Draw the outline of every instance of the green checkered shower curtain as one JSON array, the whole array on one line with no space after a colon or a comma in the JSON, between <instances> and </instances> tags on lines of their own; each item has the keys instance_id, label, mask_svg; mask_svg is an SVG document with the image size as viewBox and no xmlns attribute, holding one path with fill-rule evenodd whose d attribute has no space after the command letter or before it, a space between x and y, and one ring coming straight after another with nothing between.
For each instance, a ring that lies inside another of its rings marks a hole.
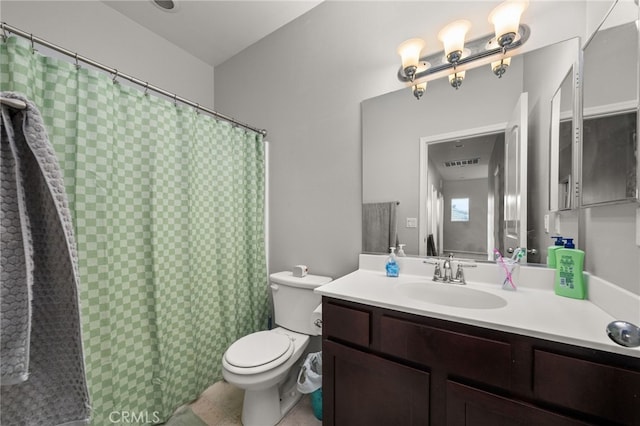
<instances>
[{"instance_id":1,"label":"green checkered shower curtain","mask_svg":"<svg viewBox=\"0 0 640 426\"><path fill-rule=\"evenodd\" d=\"M113 81L105 74L32 52L28 41L11 36L0 45L0 89L23 93L39 107L63 170L78 242L81 310L87 375L95 425L146 423L166 419L176 407L195 398L203 389L221 377L221 356L228 345L240 336L265 327L268 307L264 233L264 145L260 136L217 121L208 116Z\"/></svg>"}]
</instances>

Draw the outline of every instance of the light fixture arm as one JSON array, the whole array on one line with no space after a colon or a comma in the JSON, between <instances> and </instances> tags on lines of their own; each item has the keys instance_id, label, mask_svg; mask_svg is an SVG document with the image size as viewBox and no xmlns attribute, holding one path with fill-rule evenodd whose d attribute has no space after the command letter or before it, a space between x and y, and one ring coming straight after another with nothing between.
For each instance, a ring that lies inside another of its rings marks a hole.
<instances>
[{"instance_id":1,"label":"light fixture arm","mask_svg":"<svg viewBox=\"0 0 640 426\"><path fill-rule=\"evenodd\" d=\"M465 49L471 53L464 55L454 63L443 61L444 56L444 51L424 57L420 57L420 63L427 63L432 65L425 69L418 69L413 76L407 76L401 66L397 75L399 81L406 83L410 83L433 74L448 70L455 70L456 67L462 66L483 58L488 58L495 55L504 54L512 50L519 48L526 43L530 35L530 29L528 25L524 24L520 24L518 30L518 34L513 42L502 47L493 35L488 35L465 43Z\"/></svg>"}]
</instances>

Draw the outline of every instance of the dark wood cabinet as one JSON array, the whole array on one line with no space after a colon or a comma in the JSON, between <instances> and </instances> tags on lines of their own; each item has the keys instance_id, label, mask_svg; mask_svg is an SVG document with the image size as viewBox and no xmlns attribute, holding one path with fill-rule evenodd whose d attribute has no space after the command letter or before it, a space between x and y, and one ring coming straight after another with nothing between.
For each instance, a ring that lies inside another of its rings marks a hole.
<instances>
[{"instance_id":1,"label":"dark wood cabinet","mask_svg":"<svg viewBox=\"0 0 640 426\"><path fill-rule=\"evenodd\" d=\"M323 306L323 424L328 425L476 425L621 425L640 426L640 359L448 321L324 297Z\"/></svg>"},{"instance_id":2,"label":"dark wood cabinet","mask_svg":"<svg viewBox=\"0 0 640 426\"><path fill-rule=\"evenodd\" d=\"M322 415L332 419L334 424L371 426L375 424L386 425L426 425L429 421L429 373L350 348L327 340L323 348L323 366L327 366L331 372L330 377L323 376L323 387L331 382L333 403L327 406L328 410ZM327 397L323 390L323 400Z\"/></svg>"}]
</instances>

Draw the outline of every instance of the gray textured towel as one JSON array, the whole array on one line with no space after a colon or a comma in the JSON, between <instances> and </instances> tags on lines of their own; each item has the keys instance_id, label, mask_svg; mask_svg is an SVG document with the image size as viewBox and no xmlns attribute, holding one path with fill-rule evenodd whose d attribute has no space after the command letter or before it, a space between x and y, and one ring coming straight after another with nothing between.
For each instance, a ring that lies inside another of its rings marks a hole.
<instances>
[{"instance_id":1,"label":"gray textured towel","mask_svg":"<svg viewBox=\"0 0 640 426\"><path fill-rule=\"evenodd\" d=\"M86 424L91 413L85 375L78 299L77 256L72 224L62 177L53 148L49 142L42 118L35 105L20 95L4 92L1 96L22 99L27 105L26 109L18 110L2 105L2 115L0 173L1 178L0 221L0 275L1 279L0 328L1 385L0 390L0 424L5 425L37 425Z\"/></svg>"},{"instance_id":2,"label":"gray textured towel","mask_svg":"<svg viewBox=\"0 0 640 426\"><path fill-rule=\"evenodd\" d=\"M14 137L13 128L5 126L3 118L1 128L0 187L0 257L0 380L0 385L9 385L19 383L26 380L28 376L31 315L31 290L33 282L33 252L29 219L25 212L25 197L21 174L16 172L20 167L20 158L14 155L12 145L7 142Z\"/></svg>"},{"instance_id":3,"label":"gray textured towel","mask_svg":"<svg viewBox=\"0 0 640 426\"><path fill-rule=\"evenodd\" d=\"M397 246L396 202L383 202L381 203L364 203L362 207L362 249L363 253L390 253L389 248Z\"/></svg>"}]
</instances>

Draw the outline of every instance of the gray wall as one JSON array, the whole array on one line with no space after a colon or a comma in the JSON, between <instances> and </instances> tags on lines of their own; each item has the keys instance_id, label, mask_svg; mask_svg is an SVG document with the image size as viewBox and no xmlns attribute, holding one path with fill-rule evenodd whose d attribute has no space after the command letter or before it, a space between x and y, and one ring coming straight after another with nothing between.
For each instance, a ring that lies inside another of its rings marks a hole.
<instances>
[{"instance_id":1,"label":"gray wall","mask_svg":"<svg viewBox=\"0 0 640 426\"><path fill-rule=\"evenodd\" d=\"M632 202L628 204L601 206L588 208L582 212L586 238L581 244L585 249L585 269L636 294L640 294L640 246L636 245L636 234L640 225L636 220L636 216L640 216L640 207ZM635 233L630 231L635 229Z\"/></svg>"}]
</instances>

